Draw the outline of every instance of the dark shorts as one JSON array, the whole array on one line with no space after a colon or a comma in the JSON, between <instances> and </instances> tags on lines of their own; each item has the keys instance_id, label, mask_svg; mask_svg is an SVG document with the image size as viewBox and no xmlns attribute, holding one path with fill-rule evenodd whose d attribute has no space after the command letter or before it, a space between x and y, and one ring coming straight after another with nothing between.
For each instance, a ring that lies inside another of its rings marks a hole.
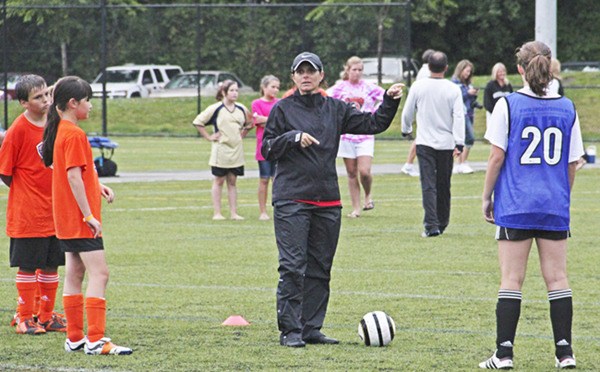
<instances>
[{"instance_id":1,"label":"dark shorts","mask_svg":"<svg viewBox=\"0 0 600 372\"><path fill-rule=\"evenodd\" d=\"M65 254L60 250L59 240L54 236L50 237L32 238L10 238L10 267L18 267L32 271L49 267L65 266Z\"/></svg>"},{"instance_id":2,"label":"dark shorts","mask_svg":"<svg viewBox=\"0 0 600 372\"><path fill-rule=\"evenodd\" d=\"M60 240L60 246L63 252L70 252L74 253L95 251L104 249L103 242L103 238L95 238L97 239L89 238L84 238L80 239L64 239Z\"/></svg>"},{"instance_id":3,"label":"dark shorts","mask_svg":"<svg viewBox=\"0 0 600 372\"><path fill-rule=\"evenodd\" d=\"M274 163L270 161L266 160L262 160L264 161L258 161L259 171L259 177L262 178L270 178L274 177L275 169Z\"/></svg>"},{"instance_id":4,"label":"dark shorts","mask_svg":"<svg viewBox=\"0 0 600 372\"><path fill-rule=\"evenodd\" d=\"M217 177L224 177L229 173L230 173L236 176L244 176L244 166L240 166L240 167L233 168L229 168L211 167L211 174Z\"/></svg>"},{"instance_id":5,"label":"dark shorts","mask_svg":"<svg viewBox=\"0 0 600 372\"><path fill-rule=\"evenodd\" d=\"M496 239L501 240L520 241L529 239L538 238L552 240L562 240L567 239L570 235L570 231L531 230L518 229L502 227L498 226L496 232Z\"/></svg>"}]
</instances>

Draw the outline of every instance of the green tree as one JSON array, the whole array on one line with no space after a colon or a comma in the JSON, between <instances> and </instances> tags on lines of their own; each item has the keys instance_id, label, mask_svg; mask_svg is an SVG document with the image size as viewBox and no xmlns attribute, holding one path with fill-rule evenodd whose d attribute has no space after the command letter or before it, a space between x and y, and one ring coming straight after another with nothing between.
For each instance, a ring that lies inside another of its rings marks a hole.
<instances>
[{"instance_id":1,"label":"green tree","mask_svg":"<svg viewBox=\"0 0 600 372\"><path fill-rule=\"evenodd\" d=\"M27 40L14 40L22 47L28 50L16 50L19 60L13 60L12 64L23 70L35 71L46 70L46 75L57 76L76 73L86 78L96 75L98 69L100 57L100 2L96 0L75 0L68 3L60 0L7 0L7 18L21 29L22 33L13 33L25 38ZM115 17L120 13L110 12L108 18L108 37L114 36L123 20ZM108 0L109 5L139 5L138 0ZM124 17L135 16L136 10L126 8L122 13Z\"/></svg>"},{"instance_id":2,"label":"green tree","mask_svg":"<svg viewBox=\"0 0 600 372\"><path fill-rule=\"evenodd\" d=\"M597 1L593 0L573 0L569 1L558 1L557 24L557 57L564 61L596 61L600 60L600 34L598 31L598 25L600 22L600 8Z\"/></svg>"}]
</instances>

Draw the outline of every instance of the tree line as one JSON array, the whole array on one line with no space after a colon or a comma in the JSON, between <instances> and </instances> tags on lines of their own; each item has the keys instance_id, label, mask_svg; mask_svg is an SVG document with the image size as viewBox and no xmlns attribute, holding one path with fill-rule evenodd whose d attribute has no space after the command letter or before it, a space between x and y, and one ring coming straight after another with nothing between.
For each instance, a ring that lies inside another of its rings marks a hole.
<instances>
[{"instance_id":1,"label":"tree line","mask_svg":"<svg viewBox=\"0 0 600 372\"><path fill-rule=\"evenodd\" d=\"M185 70L202 69L232 70L247 83L257 88L260 77L269 72L285 78L289 73L289 64L294 55L303 50L314 50L324 59L330 83L334 82L348 56L409 55L417 59L426 48L446 51L452 64L466 58L474 62L478 76L488 74L493 64L501 60L514 73L514 47L534 38L535 16L535 2L531 0L488 0L338 1L332 0L306 3L290 0L239 0L235 1L159 0L7 0L2 17L2 50L6 55L4 64L6 71L26 71L39 73L51 80L65 74L77 74L91 81L101 68L102 17L101 4L106 1L106 62L108 66L126 63L167 63L181 65ZM600 35L596 32L600 11L595 0L558 1L558 58L562 60L600 60Z\"/></svg>"}]
</instances>

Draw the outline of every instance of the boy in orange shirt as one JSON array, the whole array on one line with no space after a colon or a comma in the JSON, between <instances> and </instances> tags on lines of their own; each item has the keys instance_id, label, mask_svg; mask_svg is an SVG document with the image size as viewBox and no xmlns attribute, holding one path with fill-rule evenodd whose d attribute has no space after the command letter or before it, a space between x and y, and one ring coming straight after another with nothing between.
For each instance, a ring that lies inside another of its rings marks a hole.
<instances>
[{"instance_id":1,"label":"boy in orange shirt","mask_svg":"<svg viewBox=\"0 0 600 372\"><path fill-rule=\"evenodd\" d=\"M66 321L61 315L54 312L55 299L59 281L57 267L65 264L65 259L56 238L52 212L52 170L44 166L39 149L42 141L47 112L51 102L46 83L42 77L35 75L25 75L18 80L16 87L17 98L26 111L17 117L7 132L0 151L0 178L10 188L8 197L6 233L10 238L10 267L19 267L16 277L16 285L18 293L18 309L15 318L17 325L16 330L18 334L38 335L51 331L66 332ZM38 314L34 314L36 289L39 289L41 301ZM37 323L33 318L37 315ZM40 269L37 276L36 269Z\"/></svg>"}]
</instances>

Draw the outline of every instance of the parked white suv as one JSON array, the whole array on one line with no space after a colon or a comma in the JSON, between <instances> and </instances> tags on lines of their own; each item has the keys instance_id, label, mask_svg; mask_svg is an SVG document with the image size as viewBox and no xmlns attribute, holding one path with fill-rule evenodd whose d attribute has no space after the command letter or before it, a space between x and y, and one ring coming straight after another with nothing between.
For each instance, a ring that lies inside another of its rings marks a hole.
<instances>
[{"instance_id":1,"label":"parked white suv","mask_svg":"<svg viewBox=\"0 0 600 372\"><path fill-rule=\"evenodd\" d=\"M382 57L382 84L389 84L407 81L409 74L413 80L415 78L420 66L414 59L410 59L410 61L403 57ZM370 82L377 84L378 59L375 57L362 58L364 67L363 74L363 79Z\"/></svg>"},{"instance_id":2,"label":"parked white suv","mask_svg":"<svg viewBox=\"0 0 600 372\"><path fill-rule=\"evenodd\" d=\"M148 97L151 91L161 89L174 76L182 72L182 67L175 65L141 65L128 64L120 66L106 67L106 94L108 98L131 98ZM101 72L91 84L94 98L102 98L102 74Z\"/></svg>"}]
</instances>

